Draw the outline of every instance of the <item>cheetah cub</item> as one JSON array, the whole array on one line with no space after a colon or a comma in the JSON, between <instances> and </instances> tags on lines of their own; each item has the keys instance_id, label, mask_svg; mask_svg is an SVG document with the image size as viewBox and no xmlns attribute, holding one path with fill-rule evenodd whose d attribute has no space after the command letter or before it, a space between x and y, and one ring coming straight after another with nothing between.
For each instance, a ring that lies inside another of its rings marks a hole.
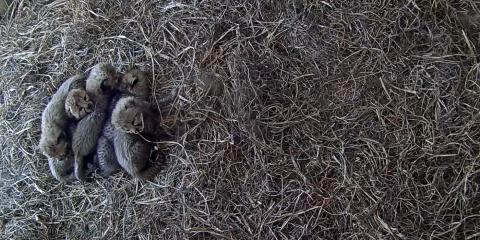
<instances>
[{"instance_id":1,"label":"cheetah cub","mask_svg":"<svg viewBox=\"0 0 480 240\"><path fill-rule=\"evenodd\" d=\"M101 135L103 126L105 122L109 101L113 92L113 89L118 85L118 74L114 68L108 64L102 63L94 66L91 71L86 81L86 90L95 104L93 111L82 118L78 123L72 138L72 148L74 155L74 171L77 179L82 180L85 178L84 168L85 164L84 157L94 152L97 145L97 141Z\"/></svg>"},{"instance_id":2,"label":"cheetah cub","mask_svg":"<svg viewBox=\"0 0 480 240\"><path fill-rule=\"evenodd\" d=\"M121 167L133 177L143 180L151 180L161 171L164 162L157 159L157 154L152 155L155 145L145 140L143 136L134 132L140 133L149 132L156 132L155 127L156 123L153 110L149 110L150 105L146 102L137 98L131 97L124 97L119 99L114 108L111 117L111 122L114 128L114 147L117 160ZM131 123L132 119L132 114L142 114L141 120L136 124ZM133 127L125 131L125 127ZM124 128L122 130L119 126Z\"/></svg>"},{"instance_id":3,"label":"cheetah cub","mask_svg":"<svg viewBox=\"0 0 480 240\"><path fill-rule=\"evenodd\" d=\"M138 69L132 69L124 74L120 80L119 89L122 93L141 98L146 100L150 93L151 86L149 74L145 72Z\"/></svg>"},{"instance_id":4,"label":"cheetah cub","mask_svg":"<svg viewBox=\"0 0 480 240\"><path fill-rule=\"evenodd\" d=\"M131 97L125 97L119 100L112 112L112 116L111 117L113 126L117 129L124 132L138 134L151 141L157 141L157 139L172 136L169 132L161 126L160 121L162 117L160 112L147 102L138 98L130 96Z\"/></svg>"},{"instance_id":5,"label":"cheetah cub","mask_svg":"<svg viewBox=\"0 0 480 240\"><path fill-rule=\"evenodd\" d=\"M116 150L120 156L125 156L129 155L129 150L122 147L115 149L114 140L116 135L123 134L118 132L119 130L115 129L111 122L111 113L117 102L123 95L132 95L143 99L147 99L150 93L150 81L147 73L137 69L133 69L124 74L120 80L118 87L118 89L121 93L116 94L111 101L109 108L109 115L102 130L102 135L98 140L96 155L96 160L99 166L101 175L107 177L118 171L120 168L116 155ZM125 157L122 157L123 165L128 173L133 173L135 167L139 164L125 164L126 162ZM133 136L123 136L119 138L122 143L130 142L134 142ZM129 162L137 162L140 160L133 160L131 158ZM137 146L140 144L134 145Z\"/></svg>"},{"instance_id":6,"label":"cheetah cub","mask_svg":"<svg viewBox=\"0 0 480 240\"><path fill-rule=\"evenodd\" d=\"M52 158L61 158L66 156L69 143L69 139L65 131L65 129L70 121L65 110L65 102L69 92L75 89L81 89L85 87L85 76L82 74L78 74L71 77L64 82L52 96L50 101L42 113L41 122L41 134L39 144L39 148L44 156Z\"/></svg>"}]
</instances>

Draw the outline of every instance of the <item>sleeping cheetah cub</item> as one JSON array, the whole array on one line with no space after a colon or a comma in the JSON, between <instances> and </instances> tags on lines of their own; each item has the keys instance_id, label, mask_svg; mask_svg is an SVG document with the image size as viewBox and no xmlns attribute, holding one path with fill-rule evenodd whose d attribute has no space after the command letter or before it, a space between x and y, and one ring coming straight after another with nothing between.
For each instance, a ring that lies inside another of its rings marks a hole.
<instances>
[{"instance_id":1,"label":"sleeping cheetah cub","mask_svg":"<svg viewBox=\"0 0 480 240\"><path fill-rule=\"evenodd\" d=\"M161 112L154 108L152 105L145 101L132 96L120 99L113 110L111 118L113 126L118 129L127 133L139 134L150 141L157 141L157 139L172 136L169 132L161 126Z\"/></svg>"},{"instance_id":2,"label":"sleeping cheetah cub","mask_svg":"<svg viewBox=\"0 0 480 240\"><path fill-rule=\"evenodd\" d=\"M111 114L119 98L120 98L124 95L132 95L144 99L148 98L150 91L150 82L147 73L144 72L137 69L133 69L123 75L118 86L118 89L121 93L116 94L111 101L109 109L109 116L106 121L102 131L102 135L98 140L96 155L96 160L99 165L101 176L108 177L120 169L119 162L117 161L116 152L122 156L128 155L129 149L119 148L115 149L114 142L115 136L122 133L118 133L119 130L115 129L111 121ZM138 164L129 165L124 163L127 161L122 157L123 164L122 164L128 173L135 173L134 169ZM133 136L125 136L118 139L123 142L133 142ZM129 160L129 162L138 162L138 160Z\"/></svg>"},{"instance_id":3,"label":"sleeping cheetah cub","mask_svg":"<svg viewBox=\"0 0 480 240\"><path fill-rule=\"evenodd\" d=\"M151 86L149 74L145 72L138 69L132 69L123 75L120 81L119 85L119 89L122 93L134 96L146 100L150 93L150 86Z\"/></svg>"},{"instance_id":4,"label":"sleeping cheetah cub","mask_svg":"<svg viewBox=\"0 0 480 240\"><path fill-rule=\"evenodd\" d=\"M41 134L39 144L40 151L47 157L54 158L61 158L67 155L67 147L69 144L69 139L65 131L67 126L70 121L65 110L65 102L69 92L75 89L81 89L85 87L85 76L82 74L78 74L71 77L64 82L58 89L55 94L53 94L51 99L42 113L41 124Z\"/></svg>"},{"instance_id":5,"label":"sleeping cheetah cub","mask_svg":"<svg viewBox=\"0 0 480 240\"><path fill-rule=\"evenodd\" d=\"M54 178L61 182L64 182L68 183L73 182L77 179L74 174L74 157L73 153L71 149L69 149L66 155L60 158L56 158L48 157L49 168L51 173ZM65 130L67 134L68 139L71 139L72 135L76 128L78 122L71 121ZM94 168L92 164L87 164L86 172L90 173L94 171Z\"/></svg>"},{"instance_id":6,"label":"sleeping cheetah cub","mask_svg":"<svg viewBox=\"0 0 480 240\"><path fill-rule=\"evenodd\" d=\"M73 134L72 141L72 148L74 155L74 167L76 179L83 180L85 175L84 168L85 164L84 157L94 152L97 145L97 141L101 135L102 130L106 117L106 113L111 95L113 89L118 85L118 75L115 69L109 64L102 63L94 66L91 71L86 81L86 89L95 104L94 110L79 121L76 129Z\"/></svg>"}]
</instances>

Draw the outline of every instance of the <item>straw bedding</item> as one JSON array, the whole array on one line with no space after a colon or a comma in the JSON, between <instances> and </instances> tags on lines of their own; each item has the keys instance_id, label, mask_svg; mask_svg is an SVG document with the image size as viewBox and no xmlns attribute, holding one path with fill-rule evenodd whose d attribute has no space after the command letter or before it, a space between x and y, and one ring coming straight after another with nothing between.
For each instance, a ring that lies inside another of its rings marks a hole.
<instances>
[{"instance_id":1,"label":"straw bedding","mask_svg":"<svg viewBox=\"0 0 480 240\"><path fill-rule=\"evenodd\" d=\"M417 0L267 1L152 1L69 1L15 1L0 25L0 152L0 237L7 239L222 239L480 239L480 175L479 148L480 122L479 7L476 1ZM167 153L167 165L153 182L139 182L122 173L85 184L60 184L51 177L46 159L37 151L40 115L50 96L66 78L101 61L109 62L122 72L136 65L151 72L154 79L152 94L158 98L176 88L181 88L169 118L181 127L175 140L159 144Z\"/></svg>"}]
</instances>

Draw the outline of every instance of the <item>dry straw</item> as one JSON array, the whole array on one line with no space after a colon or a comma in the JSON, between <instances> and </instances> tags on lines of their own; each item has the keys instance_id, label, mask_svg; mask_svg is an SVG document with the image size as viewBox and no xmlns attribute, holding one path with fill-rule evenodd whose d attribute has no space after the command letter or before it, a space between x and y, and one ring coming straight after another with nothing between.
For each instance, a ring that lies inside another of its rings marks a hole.
<instances>
[{"instance_id":1,"label":"dry straw","mask_svg":"<svg viewBox=\"0 0 480 240\"><path fill-rule=\"evenodd\" d=\"M479 10L478 1L415 0L315 1L274 0L192 1L72 1L30 1L16 0L0 24L0 179L0 238L13 239L320 239L480 239L480 168L479 155L480 119ZM152 72L154 80L154 102L171 90L180 87L169 122L180 126L175 141L162 143L169 163L154 182L139 182L121 173L107 179L98 178L87 184L59 184L50 176L46 160L37 149L41 111L51 95L64 79L78 71L85 71L99 61L110 62L122 72L135 65Z\"/></svg>"}]
</instances>

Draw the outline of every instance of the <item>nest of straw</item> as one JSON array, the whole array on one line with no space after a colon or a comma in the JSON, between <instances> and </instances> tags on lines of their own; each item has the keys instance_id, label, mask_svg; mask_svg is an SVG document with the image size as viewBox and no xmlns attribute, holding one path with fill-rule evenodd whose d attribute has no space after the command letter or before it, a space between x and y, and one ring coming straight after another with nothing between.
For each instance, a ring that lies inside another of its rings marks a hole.
<instances>
[{"instance_id":1,"label":"nest of straw","mask_svg":"<svg viewBox=\"0 0 480 240\"><path fill-rule=\"evenodd\" d=\"M243 1L133 1L119 0L97 1L68 1L14 1L0 24L0 152L0 237L7 239L207 239L480 239L480 120L479 7L477 1L422 0L418 1L343 0L339 1ZM50 175L46 160L37 149L41 113L50 96L65 78L100 61L112 63L120 72L136 66L152 72L154 80L152 94L158 98L179 86L180 90L169 119L182 127L174 141L161 144L168 153L168 164L154 182L139 182L122 173L107 179L98 178L90 183L59 184Z\"/></svg>"}]
</instances>

